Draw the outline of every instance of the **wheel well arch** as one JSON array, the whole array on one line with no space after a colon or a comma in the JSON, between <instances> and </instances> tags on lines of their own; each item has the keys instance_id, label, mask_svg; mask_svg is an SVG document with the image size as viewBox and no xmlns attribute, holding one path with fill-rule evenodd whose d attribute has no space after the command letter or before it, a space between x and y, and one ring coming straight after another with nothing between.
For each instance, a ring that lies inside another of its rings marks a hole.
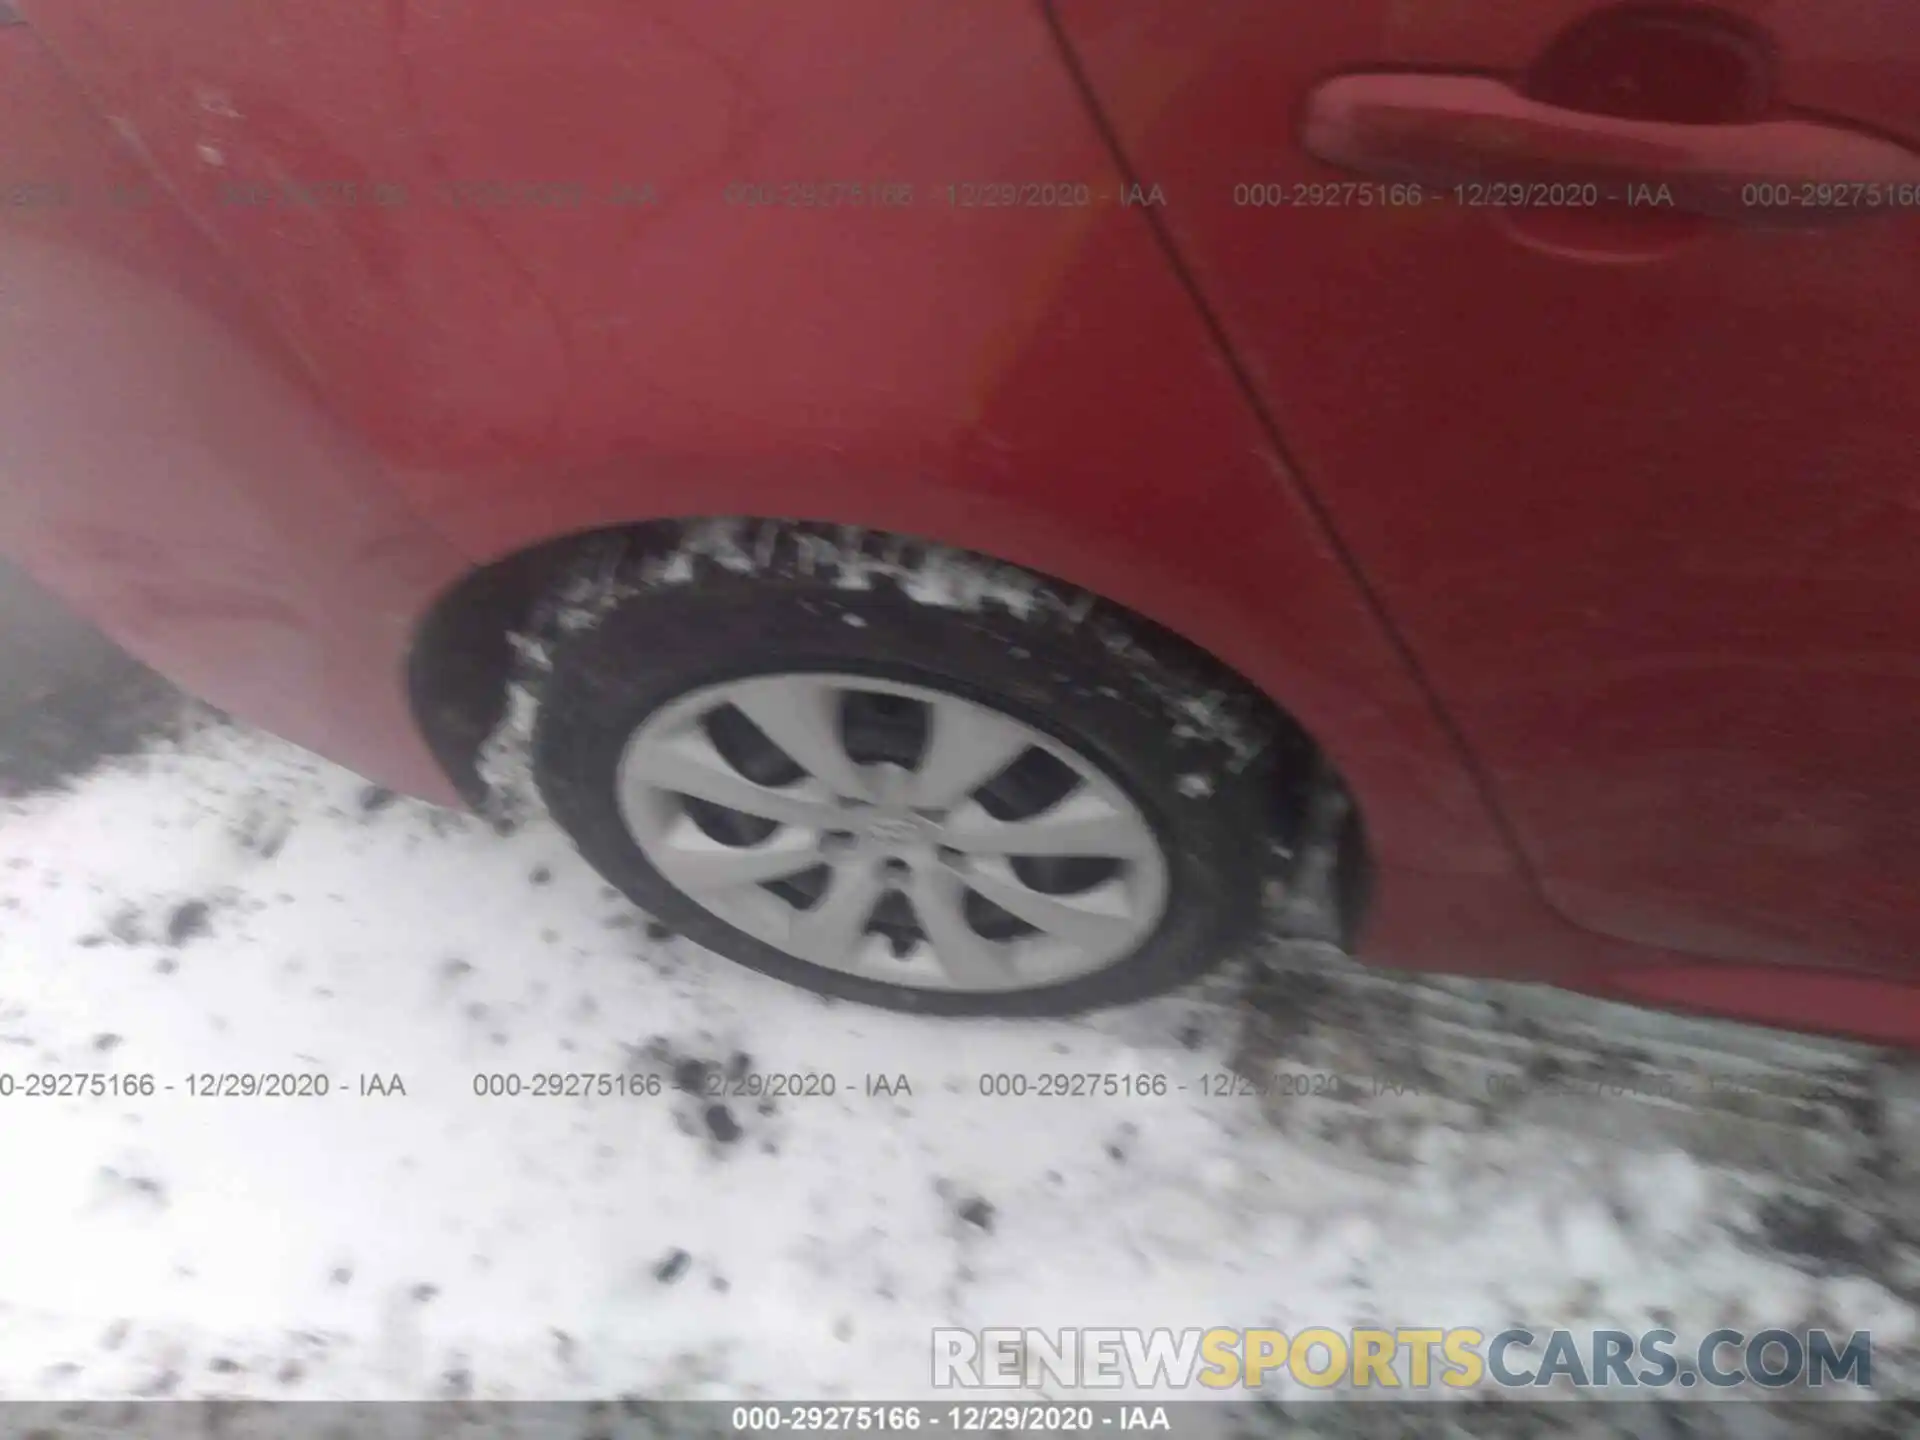
<instances>
[{"instance_id":1,"label":"wheel well arch","mask_svg":"<svg viewBox=\"0 0 1920 1440\"><path fill-rule=\"evenodd\" d=\"M634 522L572 532L539 542L472 569L439 595L417 625L407 656L406 683L411 707L428 747L463 798L477 809L487 808L493 796L478 766L484 744L505 718L518 661L514 637L536 626L542 604L591 555L669 550L687 527L719 521L752 526L790 523L763 517L724 516ZM1155 653L1171 653L1245 696L1268 719L1278 757L1268 806L1270 842L1288 899L1274 914L1281 933L1353 946L1370 904L1374 867L1359 806L1323 749L1300 722L1240 671L1188 637L1141 613L1101 597L1090 597L1119 616ZM973 550L862 527L807 526L798 528L932 549L1077 595L1087 593L1068 581Z\"/></svg>"}]
</instances>

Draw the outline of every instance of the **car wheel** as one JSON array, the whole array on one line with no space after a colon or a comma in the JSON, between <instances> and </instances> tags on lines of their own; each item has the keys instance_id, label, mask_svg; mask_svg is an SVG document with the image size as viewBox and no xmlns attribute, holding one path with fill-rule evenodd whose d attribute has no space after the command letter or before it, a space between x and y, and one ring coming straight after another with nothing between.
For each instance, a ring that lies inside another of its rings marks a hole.
<instances>
[{"instance_id":1,"label":"car wheel","mask_svg":"<svg viewBox=\"0 0 1920 1440\"><path fill-rule=\"evenodd\" d=\"M553 623L533 736L533 772L546 805L588 860L642 908L716 954L824 994L929 1014L1056 1015L1135 999L1182 984L1228 956L1254 930L1268 846L1262 844L1270 760L1265 707L1203 658L1090 598L960 552L812 533L800 527L706 524L625 555L572 586Z\"/></svg>"}]
</instances>

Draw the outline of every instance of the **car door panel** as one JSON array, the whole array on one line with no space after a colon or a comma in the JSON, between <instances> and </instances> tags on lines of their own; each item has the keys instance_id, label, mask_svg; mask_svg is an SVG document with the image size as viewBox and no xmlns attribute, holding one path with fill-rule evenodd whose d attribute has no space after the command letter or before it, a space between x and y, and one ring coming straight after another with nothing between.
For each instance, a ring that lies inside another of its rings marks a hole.
<instances>
[{"instance_id":1,"label":"car door panel","mask_svg":"<svg viewBox=\"0 0 1920 1440\"><path fill-rule=\"evenodd\" d=\"M1325 188L1358 178L1306 155L1300 134L1319 83L1361 71L1454 71L1536 84L1543 55L1601 8L1564 0L1521 8L1363 2L1335 7L1058 0L1055 11L1129 164L1181 180L1161 220L1292 452L1478 756L1548 899L1571 920L1617 937L1738 960L1844 964L1903 974L1920 964L1920 416L1920 210L1908 200L1857 216L1756 214L1747 221L1473 205L1448 192L1397 204L1384 185ZM1730 5L1726 24L1764 36L1768 115L1812 116L1911 146L1920 136L1920 12L1856 0L1841 7ZM1236 187L1252 184L1289 204L1236 204ZM1662 75L1625 73L1657 110Z\"/></svg>"}]
</instances>

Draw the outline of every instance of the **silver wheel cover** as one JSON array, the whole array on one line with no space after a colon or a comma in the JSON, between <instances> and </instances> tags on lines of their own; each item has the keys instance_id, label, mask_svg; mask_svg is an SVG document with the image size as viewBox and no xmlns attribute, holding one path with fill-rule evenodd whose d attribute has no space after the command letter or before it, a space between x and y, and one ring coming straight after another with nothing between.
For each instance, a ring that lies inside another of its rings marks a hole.
<instances>
[{"instance_id":1,"label":"silver wheel cover","mask_svg":"<svg viewBox=\"0 0 1920 1440\"><path fill-rule=\"evenodd\" d=\"M796 672L747 677L691 691L651 714L626 742L618 770L619 808L636 843L659 874L713 916L799 960L874 981L920 989L1010 992L1045 986L1094 973L1126 957L1153 931L1165 907L1169 882L1164 854L1146 818L1117 784L1073 748L1001 711L925 686L847 674ZM920 706L922 739L916 764L864 763L848 753L842 715L852 696L856 703ZM801 775L785 785L757 783L725 756L710 726L730 706ZM1009 815L1000 794L1014 765L1043 767L1063 792L1032 812ZM754 832L751 844L716 836L715 829Z\"/></svg>"}]
</instances>

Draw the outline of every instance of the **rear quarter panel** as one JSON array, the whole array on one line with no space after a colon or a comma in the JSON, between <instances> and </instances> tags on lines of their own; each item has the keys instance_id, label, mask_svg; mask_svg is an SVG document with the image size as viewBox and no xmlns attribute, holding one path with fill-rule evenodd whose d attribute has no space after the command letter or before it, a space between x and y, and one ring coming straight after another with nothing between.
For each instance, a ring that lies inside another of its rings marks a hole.
<instances>
[{"instance_id":1,"label":"rear quarter panel","mask_svg":"<svg viewBox=\"0 0 1920 1440\"><path fill-rule=\"evenodd\" d=\"M546 5L349 0L299 7L35 0L25 12L284 340L314 396L302 465L289 465L284 438L196 483L250 499L216 531L145 536L139 567L283 571L304 509L355 511L354 537L308 559L338 584L416 511L471 564L574 530L679 514L760 514L878 526L974 548L1096 590L1189 636L1253 679L1317 735L1358 794L1379 868L1370 948L1390 959L1517 973L1578 970L1595 952L1532 897L1442 725L1296 486L1114 163L1038 8L1024 0L829 0L783 8L746 0L558 0ZM448 560L417 536L395 546L385 629L346 647L393 685L343 757L404 752L395 638ZM909 184L911 205L790 208L729 204L729 184ZM945 204L947 185L1085 183L1086 206L978 208ZM237 359L193 380L203 411L253 432L257 408ZM89 514L130 484L139 444L128 434L89 464ZM174 669L217 695L225 650ZM44 427L39 456L69 466L72 434ZM1138 176L1143 197L1179 201L1179 177ZM283 712L248 700L247 712L299 735Z\"/></svg>"},{"instance_id":2,"label":"rear quarter panel","mask_svg":"<svg viewBox=\"0 0 1920 1440\"><path fill-rule=\"evenodd\" d=\"M453 794L414 731L399 682L402 660L418 611L462 566L454 549L411 514L349 431L321 404L291 355L235 281L234 269L197 233L26 27L0 28L0 459L0 546L145 661L198 695L400 787L442 800Z\"/></svg>"}]
</instances>

